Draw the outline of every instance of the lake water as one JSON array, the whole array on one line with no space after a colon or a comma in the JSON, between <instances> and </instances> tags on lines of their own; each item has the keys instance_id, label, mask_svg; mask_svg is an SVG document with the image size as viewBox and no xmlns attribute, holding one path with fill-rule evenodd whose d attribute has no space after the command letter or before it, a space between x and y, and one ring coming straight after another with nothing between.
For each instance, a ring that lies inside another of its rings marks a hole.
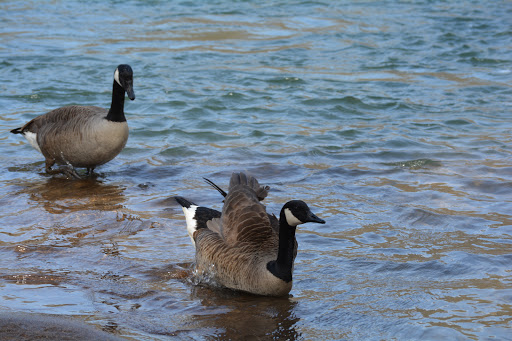
<instances>
[{"instance_id":1,"label":"lake water","mask_svg":"<svg viewBox=\"0 0 512 341\"><path fill-rule=\"evenodd\" d=\"M0 1L0 313L71 320L103 330L116 337L138 340L226 340L230 339L351 340L512 340L512 2L508 1L220 1ZM191 273L194 255L181 210L171 197L180 195L205 206L222 208L222 197L201 179L207 177L225 189L233 171L248 171L271 188L266 208L276 214L289 199L303 199L327 225L305 224L297 232L299 247L291 296L279 299L254 296L194 285ZM136 101L126 101L125 110L130 127L129 143L119 157L97 169L98 179L72 180L44 175L44 158L23 139L8 132L34 117L69 103L109 107L114 68L123 62L133 66Z\"/></svg>"}]
</instances>

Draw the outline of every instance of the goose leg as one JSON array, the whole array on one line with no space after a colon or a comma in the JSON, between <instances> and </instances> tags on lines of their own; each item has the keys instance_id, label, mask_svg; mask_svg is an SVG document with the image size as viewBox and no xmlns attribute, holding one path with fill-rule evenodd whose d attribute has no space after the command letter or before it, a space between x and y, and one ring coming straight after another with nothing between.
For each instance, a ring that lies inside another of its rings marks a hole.
<instances>
[{"instance_id":1,"label":"goose leg","mask_svg":"<svg viewBox=\"0 0 512 341\"><path fill-rule=\"evenodd\" d=\"M70 165L65 166L54 169L50 168L55 164L55 160L51 159L46 159L45 161L46 167L45 169L47 174L53 175L58 174L63 174L71 178L81 179L81 178L73 167Z\"/></svg>"},{"instance_id":2,"label":"goose leg","mask_svg":"<svg viewBox=\"0 0 512 341\"><path fill-rule=\"evenodd\" d=\"M86 175L91 176L93 176L94 175L94 171L95 167L87 167Z\"/></svg>"}]
</instances>

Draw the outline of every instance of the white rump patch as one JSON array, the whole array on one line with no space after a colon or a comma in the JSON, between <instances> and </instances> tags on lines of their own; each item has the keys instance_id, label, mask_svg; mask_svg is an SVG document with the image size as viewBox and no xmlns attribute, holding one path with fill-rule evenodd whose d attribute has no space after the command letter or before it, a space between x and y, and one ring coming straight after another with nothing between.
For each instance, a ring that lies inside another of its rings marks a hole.
<instances>
[{"instance_id":1,"label":"white rump patch","mask_svg":"<svg viewBox=\"0 0 512 341\"><path fill-rule=\"evenodd\" d=\"M122 85L120 83L119 76L119 72L117 68L116 69L114 75L114 79L121 87Z\"/></svg>"},{"instance_id":2,"label":"white rump patch","mask_svg":"<svg viewBox=\"0 0 512 341\"><path fill-rule=\"evenodd\" d=\"M27 131L23 133L23 135L32 147L39 151L41 154L41 150L37 142L37 134L32 132Z\"/></svg>"},{"instance_id":3,"label":"white rump patch","mask_svg":"<svg viewBox=\"0 0 512 341\"><path fill-rule=\"evenodd\" d=\"M285 211L285 215L288 225L292 226L296 226L300 224L301 224L305 223L295 217L289 208L286 208Z\"/></svg>"},{"instance_id":4,"label":"white rump patch","mask_svg":"<svg viewBox=\"0 0 512 341\"><path fill-rule=\"evenodd\" d=\"M186 220L187 230L190 237L195 247L195 242L193 238L193 234L197 229L197 223L195 219L194 220L196 210L198 206L194 205L192 205L188 208L184 207L182 207Z\"/></svg>"}]
</instances>

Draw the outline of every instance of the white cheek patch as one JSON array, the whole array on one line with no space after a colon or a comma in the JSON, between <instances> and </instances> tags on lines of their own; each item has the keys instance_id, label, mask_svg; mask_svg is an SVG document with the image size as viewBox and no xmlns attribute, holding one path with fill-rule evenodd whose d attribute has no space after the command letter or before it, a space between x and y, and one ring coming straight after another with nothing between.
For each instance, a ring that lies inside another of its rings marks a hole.
<instances>
[{"instance_id":1,"label":"white cheek patch","mask_svg":"<svg viewBox=\"0 0 512 341\"><path fill-rule=\"evenodd\" d=\"M300 224L302 224L304 223L297 218L296 218L290 210L291 209L286 208L285 211L285 215L288 225L292 226L296 226Z\"/></svg>"},{"instance_id":2,"label":"white cheek patch","mask_svg":"<svg viewBox=\"0 0 512 341\"><path fill-rule=\"evenodd\" d=\"M116 69L114 75L114 80L121 86L122 86L119 79L119 73L118 69Z\"/></svg>"},{"instance_id":3,"label":"white cheek patch","mask_svg":"<svg viewBox=\"0 0 512 341\"><path fill-rule=\"evenodd\" d=\"M32 147L41 152L40 148L37 142L37 135L34 133L26 131L23 135Z\"/></svg>"}]
</instances>

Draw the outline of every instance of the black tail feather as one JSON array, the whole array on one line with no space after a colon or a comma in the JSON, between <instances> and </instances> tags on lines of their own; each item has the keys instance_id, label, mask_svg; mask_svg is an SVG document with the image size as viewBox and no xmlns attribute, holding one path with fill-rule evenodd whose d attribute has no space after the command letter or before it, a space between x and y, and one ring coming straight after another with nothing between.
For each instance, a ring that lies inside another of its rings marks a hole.
<instances>
[{"instance_id":1,"label":"black tail feather","mask_svg":"<svg viewBox=\"0 0 512 341\"><path fill-rule=\"evenodd\" d=\"M217 185L210 180L206 178L203 177L204 180L210 185L218 191L224 197L228 196L226 195L228 194Z\"/></svg>"},{"instance_id":2,"label":"black tail feather","mask_svg":"<svg viewBox=\"0 0 512 341\"><path fill-rule=\"evenodd\" d=\"M23 132L21 127L14 129L10 131L11 133L16 134L22 134Z\"/></svg>"},{"instance_id":3,"label":"black tail feather","mask_svg":"<svg viewBox=\"0 0 512 341\"><path fill-rule=\"evenodd\" d=\"M192 202L180 196L174 196L175 200L183 207L189 208L193 205L197 206Z\"/></svg>"},{"instance_id":4,"label":"black tail feather","mask_svg":"<svg viewBox=\"0 0 512 341\"><path fill-rule=\"evenodd\" d=\"M215 218L221 218L221 212L216 210L204 207L197 207L195 210L195 214L193 218L196 222L196 229L208 228L207 222ZM180 196L174 196L175 200L183 207L188 209L192 206L198 206L190 201Z\"/></svg>"}]
</instances>

